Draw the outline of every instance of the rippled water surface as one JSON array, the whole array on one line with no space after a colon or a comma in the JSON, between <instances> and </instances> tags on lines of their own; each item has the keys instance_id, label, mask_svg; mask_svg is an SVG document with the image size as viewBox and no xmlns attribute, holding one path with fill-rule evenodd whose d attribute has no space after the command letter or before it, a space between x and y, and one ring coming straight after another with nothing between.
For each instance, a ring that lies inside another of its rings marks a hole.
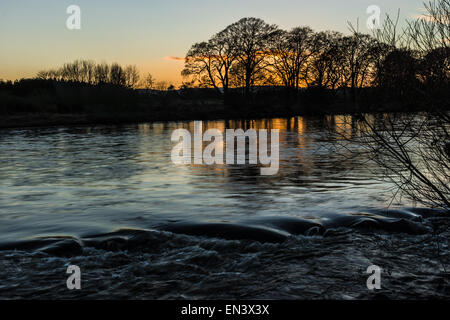
<instances>
[{"instance_id":1,"label":"rippled water surface","mask_svg":"<svg viewBox=\"0 0 450 320\"><path fill-rule=\"evenodd\" d=\"M374 170L361 160L345 160L332 153L324 139L323 120L317 119L291 118L242 122L238 121L204 122L203 129L216 128L223 130L227 128L280 128L280 167L278 176L263 177L257 167L239 165L229 166L178 166L173 164L170 157L173 144L170 139L172 131L177 128L189 128L193 131L193 123L161 123L111 127L31 129L4 131L0 133L0 240L36 236L61 234L80 235L123 227L147 228L163 221L196 219L221 221L241 217L264 215L285 215L312 218L327 212L353 212L369 208L384 209L389 205L392 194L387 185L379 182L374 175Z\"/></svg>"},{"instance_id":2,"label":"rippled water surface","mask_svg":"<svg viewBox=\"0 0 450 320\"><path fill-rule=\"evenodd\" d=\"M434 248L431 236L394 235L404 245L400 248L391 247L392 241L379 234L364 236L337 232L332 238L288 238L292 235L324 234L319 229L337 217L373 217L381 215L390 219L387 208L410 221L420 221L420 209L413 209L414 203L391 201L394 191L390 184L380 181L383 171L362 159L345 158L333 152L324 127L331 123L336 132L352 134L352 121L338 117L323 119L295 117L297 118L244 121L203 121L203 129L280 129L280 169L276 176L261 176L259 166L241 165L174 165L170 158L172 149L171 134L177 127L194 131L194 122L151 123L138 125L0 130L0 245L35 240L63 239L82 243L82 255L69 243L66 251L80 264L91 271L89 289L74 297L123 297L132 295L141 298L322 298L327 286L338 283L338 289L328 292L328 298L366 298L364 270L377 259L392 259L389 268L395 268L422 254L410 246L417 241L417 248L432 256ZM52 282L68 263L58 250L31 252L10 245L0 255L3 270L0 274L0 297L49 297L69 295L58 281ZM400 278L419 272L428 272L425 288L416 290L419 296L448 296L448 281L438 276L443 270L441 260L426 259L426 265L408 266L409 270L397 270ZM370 220L373 224L385 223L386 229L415 234L427 233L411 222L397 221ZM268 228L289 239L281 244L241 241L236 234L255 234L253 238L265 237ZM415 291L401 284L396 277L392 282L393 297L407 297ZM353 293L344 284L352 281L358 286ZM237 229L223 229L226 224L238 224ZM48 245L47 243L28 245L25 249ZM441 252L447 252L447 242L442 242ZM44 287L36 291L36 282L41 281ZM307 291L305 286L311 282L317 283ZM13 272L18 265L24 273ZM365 219L357 221L358 225L368 223ZM264 229L244 229L264 225ZM94 290L95 286L105 287L103 291ZM285 277L274 277L281 270ZM340 269L341 275L330 271ZM267 281L259 280L262 274Z\"/></svg>"}]
</instances>

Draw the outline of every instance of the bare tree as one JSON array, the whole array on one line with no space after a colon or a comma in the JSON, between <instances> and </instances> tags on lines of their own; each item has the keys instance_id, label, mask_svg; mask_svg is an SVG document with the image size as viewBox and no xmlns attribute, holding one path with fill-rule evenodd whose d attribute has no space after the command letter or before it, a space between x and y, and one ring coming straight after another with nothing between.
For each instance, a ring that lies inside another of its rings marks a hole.
<instances>
[{"instance_id":1,"label":"bare tree","mask_svg":"<svg viewBox=\"0 0 450 320\"><path fill-rule=\"evenodd\" d=\"M207 87L214 87L219 94L223 94L226 98L230 84L230 73L234 63L236 62L236 49L232 35L227 29L213 36L208 42L197 43L192 46L185 58L185 68L181 74L185 77L189 77L198 82L200 86Z\"/></svg>"},{"instance_id":2,"label":"bare tree","mask_svg":"<svg viewBox=\"0 0 450 320\"><path fill-rule=\"evenodd\" d=\"M433 0L424 4L427 13L415 20L408 22L408 27L406 31L411 48L418 51L422 59L421 64L420 77L424 84L424 94L431 98L429 103L433 103L434 98L444 96L448 99L449 92L448 88L450 75L450 0Z\"/></svg>"},{"instance_id":3,"label":"bare tree","mask_svg":"<svg viewBox=\"0 0 450 320\"><path fill-rule=\"evenodd\" d=\"M432 95L444 94L446 91L448 95L448 93L450 74L450 47L442 47L431 50L424 54L421 61L420 74L421 80L425 85Z\"/></svg>"},{"instance_id":4,"label":"bare tree","mask_svg":"<svg viewBox=\"0 0 450 320\"><path fill-rule=\"evenodd\" d=\"M109 82L114 85L119 86L125 86L126 82L126 80L125 73L123 69L119 64L115 63L113 63L110 68Z\"/></svg>"},{"instance_id":5,"label":"bare tree","mask_svg":"<svg viewBox=\"0 0 450 320\"><path fill-rule=\"evenodd\" d=\"M312 44L313 32L311 28L307 27L297 27L288 32L280 30L276 34L271 44L271 54L272 60L271 65L284 86L297 89L301 86L301 81L307 78L308 63L312 54Z\"/></svg>"},{"instance_id":6,"label":"bare tree","mask_svg":"<svg viewBox=\"0 0 450 320\"><path fill-rule=\"evenodd\" d=\"M55 80L60 81L58 80L63 80L61 75L61 71L59 70L49 70L45 71L39 71L37 74L37 78L43 80Z\"/></svg>"},{"instance_id":7,"label":"bare tree","mask_svg":"<svg viewBox=\"0 0 450 320\"><path fill-rule=\"evenodd\" d=\"M69 63L64 64L60 71L61 75L64 80L69 81L80 82L81 80L81 74L80 69L81 71L81 66L79 60L76 60L75 62Z\"/></svg>"},{"instance_id":8,"label":"bare tree","mask_svg":"<svg viewBox=\"0 0 450 320\"><path fill-rule=\"evenodd\" d=\"M200 87L213 87L216 91L221 93L216 72L217 68L217 54L214 50L212 43L210 42L203 42L194 44L185 57L185 67L181 74L185 77L192 77L198 82Z\"/></svg>"},{"instance_id":9,"label":"bare tree","mask_svg":"<svg viewBox=\"0 0 450 320\"><path fill-rule=\"evenodd\" d=\"M413 48L426 52L443 47L449 47L450 43L450 0L435 0L424 3L427 13L418 19L408 22L408 27L406 32L410 40L410 43Z\"/></svg>"},{"instance_id":10,"label":"bare tree","mask_svg":"<svg viewBox=\"0 0 450 320\"><path fill-rule=\"evenodd\" d=\"M60 68L55 70L41 71L36 75L39 79L49 79L61 81L71 81L96 85L108 83L119 86L124 86L130 88L136 88L140 79L139 71L137 70L136 66L130 65L124 68L116 63L109 65L105 63L97 64L93 61L89 60L75 60L74 62L66 63Z\"/></svg>"},{"instance_id":11,"label":"bare tree","mask_svg":"<svg viewBox=\"0 0 450 320\"><path fill-rule=\"evenodd\" d=\"M321 88L326 88L335 89L340 84L343 59L342 55L342 51L340 48L343 36L341 33L329 31L315 33L312 38L311 51L312 55L307 66L308 69L306 74L305 81L308 86L313 86Z\"/></svg>"},{"instance_id":12,"label":"bare tree","mask_svg":"<svg viewBox=\"0 0 450 320\"><path fill-rule=\"evenodd\" d=\"M377 74L377 78L378 84L381 88L388 89L387 91L392 91L392 93L399 97L405 96L418 86L417 81L418 83L417 75L419 63L418 59L415 58L412 51L404 49L394 49L387 55L378 67Z\"/></svg>"},{"instance_id":13,"label":"bare tree","mask_svg":"<svg viewBox=\"0 0 450 320\"><path fill-rule=\"evenodd\" d=\"M135 88L139 82L140 76L139 72L136 67L137 66L131 65L127 66L126 66L124 70L125 82L125 86L129 88Z\"/></svg>"},{"instance_id":14,"label":"bare tree","mask_svg":"<svg viewBox=\"0 0 450 320\"><path fill-rule=\"evenodd\" d=\"M167 81L160 81L155 83L154 89L160 91L167 91L170 85Z\"/></svg>"},{"instance_id":15,"label":"bare tree","mask_svg":"<svg viewBox=\"0 0 450 320\"><path fill-rule=\"evenodd\" d=\"M399 198L404 196L411 200L428 206L450 210L450 159L448 142L450 138L450 118L448 114L440 114L429 113L421 115L403 114L388 114L380 116L361 114L355 118L355 125L351 135L341 133L338 140L339 152L346 155L348 150L352 156L365 157L374 162L383 170L383 178L392 182L398 188L393 196Z\"/></svg>"},{"instance_id":16,"label":"bare tree","mask_svg":"<svg viewBox=\"0 0 450 320\"><path fill-rule=\"evenodd\" d=\"M355 116L355 127L351 134L340 135L338 151L347 150L353 156L364 156L378 164L384 173L384 177L396 186L395 197L404 196L414 201L428 206L450 210L450 117L448 110L448 92L448 83L450 75L448 71L448 32L450 17L449 0L437 0L424 5L429 13L425 17L409 23L408 28L403 36L406 40L398 41L395 25L391 20L383 30L381 39L390 39L386 45L389 49L378 71L380 84L388 86L396 91L409 86L421 92L428 107L427 111L420 114L387 114L376 116L361 114ZM436 84L434 78L444 85L444 91L439 96L445 99L436 99L434 86L426 83ZM398 48L395 46L410 43L411 45ZM422 81L421 85L416 83Z\"/></svg>"},{"instance_id":17,"label":"bare tree","mask_svg":"<svg viewBox=\"0 0 450 320\"><path fill-rule=\"evenodd\" d=\"M271 41L276 35L279 29L276 25L270 25L258 18L244 18L229 26L224 30L234 42L236 50L236 54L237 60L240 66L238 70L242 70L243 73L245 96L249 97L251 89L255 82L255 76L267 67L266 58L270 54L269 45Z\"/></svg>"},{"instance_id":18,"label":"bare tree","mask_svg":"<svg viewBox=\"0 0 450 320\"><path fill-rule=\"evenodd\" d=\"M94 71L94 84L104 84L109 82L109 68L108 64L104 63L102 63L96 65Z\"/></svg>"},{"instance_id":19,"label":"bare tree","mask_svg":"<svg viewBox=\"0 0 450 320\"><path fill-rule=\"evenodd\" d=\"M91 84L94 83L95 66L95 62L90 60L81 60L80 62L79 60L80 69L79 67L80 77L80 81L82 82Z\"/></svg>"},{"instance_id":20,"label":"bare tree","mask_svg":"<svg viewBox=\"0 0 450 320\"><path fill-rule=\"evenodd\" d=\"M142 83L143 81L142 85L144 88L150 90L154 88L155 84L155 80L151 73L147 73L147 75L143 78Z\"/></svg>"},{"instance_id":21,"label":"bare tree","mask_svg":"<svg viewBox=\"0 0 450 320\"><path fill-rule=\"evenodd\" d=\"M355 32L352 36L348 36L343 38L339 46L341 53L342 62L340 70L342 87L350 88L353 101L357 106L357 99L359 91L362 87L369 86L373 80L374 74L375 76L373 65L375 48L377 48L377 41L369 35L358 33L360 32Z\"/></svg>"},{"instance_id":22,"label":"bare tree","mask_svg":"<svg viewBox=\"0 0 450 320\"><path fill-rule=\"evenodd\" d=\"M211 48L216 54L216 60L214 64L215 71L222 87L225 98L227 98L228 92L230 85L230 75L231 69L233 65L237 60L237 52L232 33L231 34L227 28L217 34L210 40L210 44Z\"/></svg>"}]
</instances>

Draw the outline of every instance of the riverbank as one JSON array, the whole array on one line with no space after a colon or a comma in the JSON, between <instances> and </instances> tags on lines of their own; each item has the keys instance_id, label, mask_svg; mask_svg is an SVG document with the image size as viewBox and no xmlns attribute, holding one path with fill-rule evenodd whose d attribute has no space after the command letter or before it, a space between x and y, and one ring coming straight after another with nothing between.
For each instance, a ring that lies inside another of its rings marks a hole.
<instances>
[{"instance_id":1,"label":"riverbank","mask_svg":"<svg viewBox=\"0 0 450 320\"><path fill-rule=\"evenodd\" d=\"M201 120L246 119L281 118L300 116L313 116L352 114L356 112L378 113L383 112L417 112L421 108L410 108L406 111L398 106L371 108L363 111L359 111L352 106L340 104L332 105L326 108L316 108L309 107L305 108L295 107L288 108L280 107L253 107L239 108L218 103L214 104L184 105L152 108L152 112L117 112L75 113L26 113L6 114L0 115L0 129L42 127L69 126L121 125L126 124L150 122L183 121Z\"/></svg>"},{"instance_id":2,"label":"riverbank","mask_svg":"<svg viewBox=\"0 0 450 320\"><path fill-rule=\"evenodd\" d=\"M211 89L189 89L166 91L155 91L135 90L109 85L94 86L89 84L33 79L25 79L15 83L3 84L0 91L0 128L9 128L121 124L162 121L276 118L312 115L316 116L332 114L411 112L425 111L431 106L425 96L402 96L394 98L380 98L382 92L375 88L365 88L361 89L356 100L346 89L331 90L311 88L289 93L282 87L265 87L257 89L250 98L242 96L240 89L234 89L225 99ZM443 108L448 108L447 100L443 98L434 104Z\"/></svg>"},{"instance_id":3,"label":"riverbank","mask_svg":"<svg viewBox=\"0 0 450 320\"><path fill-rule=\"evenodd\" d=\"M264 118L287 117L299 116L300 114L296 112L260 112L256 113L234 112L226 112L219 106L214 109L214 112L199 112L195 110L188 112L184 111L179 113L165 112L161 112L156 114L142 113L110 113L88 114L65 114L47 113L43 114L29 113L10 115L4 115L0 117L0 129L24 128L37 127L72 126L118 125L125 124L162 121L160 122L170 121L211 120L256 118Z\"/></svg>"}]
</instances>

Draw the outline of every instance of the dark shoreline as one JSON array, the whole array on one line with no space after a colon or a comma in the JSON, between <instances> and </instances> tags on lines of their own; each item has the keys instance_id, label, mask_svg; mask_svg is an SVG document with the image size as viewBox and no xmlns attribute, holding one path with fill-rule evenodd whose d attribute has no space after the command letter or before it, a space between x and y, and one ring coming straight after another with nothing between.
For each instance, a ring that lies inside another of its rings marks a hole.
<instances>
[{"instance_id":1,"label":"dark shoreline","mask_svg":"<svg viewBox=\"0 0 450 320\"><path fill-rule=\"evenodd\" d=\"M395 90L396 95L384 88L369 87L358 90L357 94L350 92L349 88L339 89L308 88L293 92L284 87L260 87L249 97L243 97L240 89L235 89L226 97L221 96L211 89L190 89L149 92L142 90L109 85L94 85L85 83L32 79L23 79L14 83L0 83L0 129L17 128L64 126L117 125L150 122L233 119L238 120L252 119L283 118L298 116L312 116L390 113L412 113L432 111L436 108L440 110L450 110L446 94L433 95L420 91L413 94L399 93Z\"/></svg>"},{"instance_id":2,"label":"dark shoreline","mask_svg":"<svg viewBox=\"0 0 450 320\"><path fill-rule=\"evenodd\" d=\"M407 111L403 109L395 108L391 110L380 109L373 109L356 112L355 108L339 108L335 110L317 113L283 110L276 112L269 112L265 110L240 110L224 110L223 106L211 108L211 112L200 111L180 112L169 112L172 110L167 110L155 114L130 112L131 113L120 113L116 112L106 113L20 113L0 116L0 129L40 128L47 127L76 126L119 125L154 122L190 121L225 120L265 119L270 118L286 118L302 116L313 117L332 115L348 115L360 113L369 113L373 114L382 113L414 113L425 111L423 108L413 108Z\"/></svg>"},{"instance_id":3,"label":"dark shoreline","mask_svg":"<svg viewBox=\"0 0 450 320\"><path fill-rule=\"evenodd\" d=\"M200 116L195 114L171 117L167 116L155 116L147 114L133 114L118 114L104 115L82 114L22 114L3 116L0 120L0 129L40 128L45 127L72 126L118 125L153 122L189 121L199 120L197 121L232 119L253 119L274 118L279 117L283 118L288 117L302 116L301 114L289 113L256 114L252 116L248 115L243 117L242 115L220 113L209 116L205 115Z\"/></svg>"}]
</instances>

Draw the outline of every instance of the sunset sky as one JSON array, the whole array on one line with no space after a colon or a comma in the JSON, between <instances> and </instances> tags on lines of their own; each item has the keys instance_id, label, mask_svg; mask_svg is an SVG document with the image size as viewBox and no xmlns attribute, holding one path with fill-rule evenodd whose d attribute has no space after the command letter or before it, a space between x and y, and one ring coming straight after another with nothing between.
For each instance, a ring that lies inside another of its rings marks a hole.
<instances>
[{"instance_id":1,"label":"sunset sky","mask_svg":"<svg viewBox=\"0 0 450 320\"><path fill-rule=\"evenodd\" d=\"M224 1L206 0L123 0L119 1L95 0L73 0L69 1L53 0L23 0L5 1L1 0L0 5L0 79L14 79L34 76L38 70L53 68L76 59L89 59L99 62L117 62L124 65L135 64L143 74L149 72L159 81L168 81L177 85L181 83L180 73L183 67L183 61L175 57L184 57L187 51L193 43L206 40L215 33L243 17L254 16L287 29L297 26L307 25L318 31L329 29L348 33L347 20L355 23L359 17L361 31L368 32L366 25L367 15L366 10L369 5L379 5L383 14L388 13L395 15L398 8L401 8L401 19L410 18L420 15L423 11L422 0L298 0L231 0ZM73 4L81 7L81 30L70 30L66 29L67 7Z\"/></svg>"}]
</instances>

